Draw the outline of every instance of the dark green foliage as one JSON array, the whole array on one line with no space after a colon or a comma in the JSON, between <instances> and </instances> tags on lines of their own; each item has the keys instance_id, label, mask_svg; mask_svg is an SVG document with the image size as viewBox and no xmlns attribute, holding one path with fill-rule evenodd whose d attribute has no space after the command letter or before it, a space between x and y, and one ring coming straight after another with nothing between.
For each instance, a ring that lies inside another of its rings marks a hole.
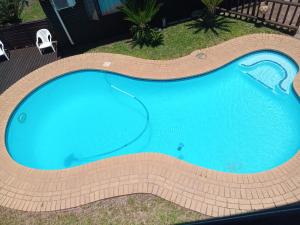
<instances>
[{"instance_id":1,"label":"dark green foliage","mask_svg":"<svg viewBox=\"0 0 300 225\"><path fill-rule=\"evenodd\" d=\"M215 15L215 13L217 6L218 6L224 1L222 0L201 0L203 4L207 7L208 12L213 15Z\"/></svg>"},{"instance_id":2,"label":"dark green foliage","mask_svg":"<svg viewBox=\"0 0 300 225\"><path fill-rule=\"evenodd\" d=\"M28 1L26 0L0 0L0 24L12 23L16 23L21 22L21 15L24 9L24 8L28 3Z\"/></svg>"},{"instance_id":3,"label":"dark green foliage","mask_svg":"<svg viewBox=\"0 0 300 225\"><path fill-rule=\"evenodd\" d=\"M123 4L120 8L120 11L125 14L125 19L133 24L131 28L132 36L135 45L139 45L142 47L143 45L150 46L155 46L159 45L162 41L163 37L162 33L155 29L150 26L150 23L155 15L157 14L160 9L161 5L156 2L156 0L123 0Z\"/></svg>"}]
</instances>

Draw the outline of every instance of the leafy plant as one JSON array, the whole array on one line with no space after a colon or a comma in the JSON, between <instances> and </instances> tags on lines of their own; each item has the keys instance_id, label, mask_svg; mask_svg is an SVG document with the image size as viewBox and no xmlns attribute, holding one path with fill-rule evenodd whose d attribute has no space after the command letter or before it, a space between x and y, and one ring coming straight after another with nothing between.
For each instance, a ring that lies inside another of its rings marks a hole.
<instances>
[{"instance_id":1,"label":"leafy plant","mask_svg":"<svg viewBox=\"0 0 300 225\"><path fill-rule=\"evenodd\" d=\"M133 37L133 41L140 46L147 45L147 46L151 45L155 46L161 42L163 38L162 33L155 29L150 26L150 23L155 15L157 14L161 7L161 4L159 4L154 0L123 0L123 5L119 8L121 12L125 14L125 19L133 24L130 30L131 30Z\"/></svg>"},{"instance_id":2,"label":"leafy plant","mask_svg":"<svg viewBox=\"0 0 300 225\"><path fill-rule=\"evenodd\" d=\"M21 19L20 18L25 6L28 5L28 1L26 0L0 0L0 22L1 24L10 23L16 23L21 21Z\"/></svg>"},{"instance_id":3,"label":"leafy plant","mask_svg":"<svg viewBox=\"0 0 300 225\"><path fill-rule=\"evenodd\" d=\"M217 6L218 6L224 1L222 0L201 0L204 5L206 6L209 13L214 16L215 15Z\"/></svg>"},{"instance_id":4,"label":"leafy plant","mask_svg":"<svg viewBox=\"0 0 300 225\"><path fill-rule=\"evenodd\" d=\"M205 10L201 13L200 20L198 18L198 23L200 26L201 27L205 28L205 30L215 30L216 27L220 27L220 26L223 22L223 20L217 17L216 14L216 8L224 1L222 0L201 0L204 5L206 6L206 10Z\"/></svg>"}]
</instances>

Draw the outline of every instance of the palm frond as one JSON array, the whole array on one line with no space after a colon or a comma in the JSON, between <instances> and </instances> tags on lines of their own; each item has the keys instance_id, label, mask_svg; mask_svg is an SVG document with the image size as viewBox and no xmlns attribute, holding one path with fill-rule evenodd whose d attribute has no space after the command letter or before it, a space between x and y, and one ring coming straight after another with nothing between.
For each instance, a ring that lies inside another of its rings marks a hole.
<instances>
[{"instance_id":1,"label":"palm frond","mask_svg":"<svg viewBox=\"0 0 300 225\"><path fill-rule=\"evenodd\" d=\"M161 7L161 4L158 4L156 0L123 0L123 5L118 9L125 15L124 19L132 23L131 31L133 35L133 40L140 43L148 43L152 42L152 39L159 39L156 37L161 37L161 35L154 34L154 30L150 28L149 24L152 20L154 16L158 13Z\"/></svg>"},{"instance_id":2,"label":"palm frond","mask_svg":"<svg viewBox=\"0 0 300 225\"><path fill-rule=\"evenodd\" d=\"M215 12L216 7L220 5L223 1L224 0L201 0L202 2L207 8L210 13L214 14Z\"/></svg>"}]
</instances>

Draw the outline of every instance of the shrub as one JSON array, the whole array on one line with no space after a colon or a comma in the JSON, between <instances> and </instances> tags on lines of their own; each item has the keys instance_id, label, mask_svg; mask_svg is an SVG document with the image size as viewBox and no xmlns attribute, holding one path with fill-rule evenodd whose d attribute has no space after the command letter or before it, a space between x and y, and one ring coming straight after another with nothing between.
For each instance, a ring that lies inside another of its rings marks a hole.
<instances>
[{"instance_id":1,"label":"shrub","mask_svg":"<svg viewBox=\"0 0 300 225\"><path fill-rule=\"evenodd\" d=\"M217 6L218 6L224 1L222 0L201 0L203 4L207 7L208 12L212 15L215 15L216 10Z\"/></svg>"},{"instance_id":2,"label":"shrub","mask_svg":"<svg viewBox=\"0 0 300 225\"><path fill-rule=\"evenodd\" d=\"M120 11L125 14L125 19L133 24L130 30L133 36L132 38L135 43L141 46L146 45L156 45L161 42L163 38L162 33L151 27L150 23L155 15L157 14L161 7L161 4L159 4L154 0L125 0L120 8Z\"/></svg>"},{"instance_id":3,"label":"shrub","mask_svg":"<svg viewBox=\"0 0 300 225\"><path fill-rule=\"evenodd\" d=\"M0 22L1 24L12 23L17 23L21 21L20 17L22 13L25 6L26 4L27 6L28 2L27 0L0 0Z\"/></svg>"}]
</instances>

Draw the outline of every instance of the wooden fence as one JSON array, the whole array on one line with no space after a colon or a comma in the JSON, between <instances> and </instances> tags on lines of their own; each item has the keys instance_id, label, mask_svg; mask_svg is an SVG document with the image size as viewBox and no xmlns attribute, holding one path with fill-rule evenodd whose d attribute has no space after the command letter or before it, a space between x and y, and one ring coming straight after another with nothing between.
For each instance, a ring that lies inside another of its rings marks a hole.
<instances>
[{"instance_id":1,"label":"wooden fence","mask_svg":"<svg viewBox=\"0 0 300 225\"><path fill-rule=\"evenodd\" d=\"M0 39L4 44L6 49L12 49L25 47L34 45L36 40L36 32L40 29L46 28L47 29L53 34L53 30L48 20L44 19L45 20L42 20L31 22L12 25L8 25L6 26L0 27Z\"/></svg>"},{"instance_id":2,"label":"wooden fence","mask_svg":"<svg viewBox=\"0 0 300 225\"><path fill-rule=\"evenodd\" d=\"M295 31L299 28L300 22L300 0L270 0L266 1L260 0L225 0L221 6L220 10L228 14L248 18L253 19L257 21L261 21L281 27L286 28L289 30Z\"/></svg>"}]
</instances>

